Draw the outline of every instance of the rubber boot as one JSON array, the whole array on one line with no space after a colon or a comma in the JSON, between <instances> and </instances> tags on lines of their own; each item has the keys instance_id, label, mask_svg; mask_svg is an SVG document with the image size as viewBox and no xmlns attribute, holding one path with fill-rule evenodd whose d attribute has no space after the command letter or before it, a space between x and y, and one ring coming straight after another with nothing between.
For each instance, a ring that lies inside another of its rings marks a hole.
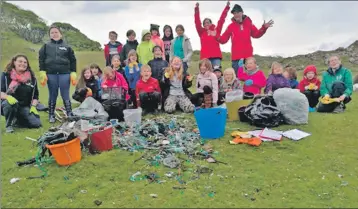
<instances>
[{"instance_id":1,"label":"rubber boot","mask_svg":"<svg viewBox=\"0 0 358 209\"><path fill-rule=\"evenodd\" d=\"M64 100L63 102L64 104L67 116L68 117L72 117L74 116L72 112L71 101L69 100Z\"/></svg>"},{"instance_id":2,"label":"rubber boot","mask_svg":"<svg viewBox=\"0 0 358 209\"><path fill-rule=\"evenodd\" d=\"M49 114L49 121L50 123L54 123L56 122L55 113L56 103L54 102L49 102L48 108Z\"/></svg>"}]
</instances>

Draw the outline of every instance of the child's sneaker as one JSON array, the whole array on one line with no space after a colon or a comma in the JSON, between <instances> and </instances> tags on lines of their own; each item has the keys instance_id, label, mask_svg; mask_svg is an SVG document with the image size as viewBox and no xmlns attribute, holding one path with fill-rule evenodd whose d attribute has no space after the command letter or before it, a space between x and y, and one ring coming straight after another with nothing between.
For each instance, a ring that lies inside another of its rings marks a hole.
<instances>
[{"instance_id":1,"label":"child's sneaker","mask_svg":"<svg viewBox=\"0 0 358 209\"><path fill-rule=\"evenodd\" d=\"M317 109L313 107L309 107L309 112L315 112L316 110Z\"/></svg>"}]
</instances>

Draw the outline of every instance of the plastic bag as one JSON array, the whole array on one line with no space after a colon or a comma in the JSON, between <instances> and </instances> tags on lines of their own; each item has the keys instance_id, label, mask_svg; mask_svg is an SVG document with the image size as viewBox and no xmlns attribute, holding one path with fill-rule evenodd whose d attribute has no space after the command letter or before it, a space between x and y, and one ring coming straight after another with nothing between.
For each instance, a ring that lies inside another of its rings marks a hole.
<instances>
[{"instance_id":1,"label":"plastic bag","mask_svg":"<svg viewBox=\"0 0 358 209\"><path fill-rule=\"evenodd\" d=\"M92 97L87 97L79 107L74 109L73 112L74 115L85 119L92 120L97 120L102 121L104 122L108 120L108 114L105 110L101 103L100 103Z\"/></svg>"},{"instance_id":2,"label":"plastic bag","mask_svg":"<svg viewBox=\"0 0 358 209\"><path fill-rule=\"evenodd\" d=\"M256 97L255 97L252 103L245 108L245 113L244 113L251 124L252 125L259 127L276 127L283 123L283 118L281 114L279 109L278 109L274 100L271 96L258 96Z\"/></svg>"},{"instance_id":3,"label":"plastic bag","mask_svg":"<svg viewBox=\"0 0 358 209\"><path fill-rule=\"evenodd\" d=\"M228 102L239 101L243 99L244 92L242 90L238 89L238 90L231 91L226 93L225 100L225 102Z\"/></svg>"},{"instance_id":4,"label":"plastic bag","mask_svg":"<svg viewBox=\"0 0 358 209\"><path fill-rule=\"evenodd\" d=\"M285 120L285 122L291 125L307 124L308 122L308 118L309 104L306 96L299 91L298 89L283 88L276 90L273 95L273 97L277 105Z\"/></svg>"}]
</instances>

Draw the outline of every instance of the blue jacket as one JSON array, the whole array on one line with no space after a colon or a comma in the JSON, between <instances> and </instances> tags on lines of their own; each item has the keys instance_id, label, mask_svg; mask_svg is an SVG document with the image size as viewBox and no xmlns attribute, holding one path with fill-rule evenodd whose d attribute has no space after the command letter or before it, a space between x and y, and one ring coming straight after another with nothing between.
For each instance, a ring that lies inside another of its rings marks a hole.
<instances>
[{"instance_id":1,"label":"blue jacket","mask_svg":"<svg viewBox=\"0 0 358 209\"><path fill-rule=\"evenodd\" d=\"M136 88L136 85L138 81L140 78L140 71L142 64L139 63L137 68L131 68L127 65L125 68L125 75L128 82L129 88L133 90L134 89Z\"/></svg>"},{"instance_id":2,"label":"blue jacket","mask_svg":"<svg viewBox=\"0 0 358 209\"><path fill-rule=\"evenodd\" d=\"M297 89L299 83L298 82L296 79L290 79L289 82L292 89Z\"/></svg>"}]
</instances>

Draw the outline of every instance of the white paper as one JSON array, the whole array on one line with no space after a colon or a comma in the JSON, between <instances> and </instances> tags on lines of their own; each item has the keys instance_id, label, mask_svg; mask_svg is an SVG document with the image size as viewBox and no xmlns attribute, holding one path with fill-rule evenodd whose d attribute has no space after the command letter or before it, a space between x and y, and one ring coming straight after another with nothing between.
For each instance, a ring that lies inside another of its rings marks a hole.
<instances>
[{"instance_id":1,"label":"white paper","mask_svg":"<svg viewBox=\"0 0 358 209\"><path fill-rule=\"evenodd\" d=\"M255 130L253 131L249 131L248 133L253 136L260 138L263 142L268 142L273 141L275 140L267 139L260 137L260 135L262 131L263 130Z\"/></svg>"},{"instance_id":2,"label":"white paper","mask_svg":"<svg viewBox=\"0 0 358 209\"><path fill-rule=\"evenodd\" d=\"M283 136L290 139L295 140L295 141L300 140L311 135L310 133L307 133L297 129L292 129L294 130L290 130L283 133Z\"/></svg>"},{"instance_id":3,"label":"white paper","mask_svg":"<svg viewBox=\"0 0 358 209\"><path fill-rule=\"evenodd\" d=\"M271 130L271 129L266 128L264 129L263 130L259 136L260 136L260 138L270 139L278 141L279 140L281 140L282 136L282 131Z\"/></svg>"}]
</instances>

